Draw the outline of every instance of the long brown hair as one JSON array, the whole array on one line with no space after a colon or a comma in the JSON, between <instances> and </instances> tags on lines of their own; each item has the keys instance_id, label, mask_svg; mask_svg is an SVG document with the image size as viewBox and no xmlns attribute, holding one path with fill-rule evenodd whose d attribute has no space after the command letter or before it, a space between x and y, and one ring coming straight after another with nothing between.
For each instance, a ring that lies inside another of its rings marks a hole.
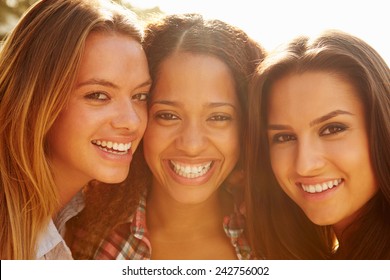
<instances>
[{"instance_id":1,"label":"long brown hair","mask_svg":"<svg viewBox=\"0 0 390 280\"><path fill-rule=\"evenodd\" d=\"M0 219L0 259L31 259L35 257L37 239L59 206L58 194L50 168L50 163L46 155L47 151L46 135L62 109L66 106L69 94L73 89L86 39L91 32L118 32L126 34L138 42L142 41L142 28L136 25L133 14L108 1L89 0L58 0L46 1L42 0L37 2L29 9L6 39L0 53Z\"/></svg>"},{"instance_id":2,"label":"long brown hair","mask_svg":"<svg viewBox=\"0 0 390 280\"><path fill-rule=\"evenodd\" d=\"M390 148L388 144L390 140L390 72L385 62L375 50L359 38L337 30L330 30L313 39L299 37L272 53L258 69L253 81L250 98L249 122L247 127L248 149L255 149L252 153L247 152L246 166L249 173L247 184L247 207L251 241L259 257L274 259L327 259L331 258L352 259L390 259L390 174ZM371 157L379 191L375 196L364 208L363 215L343 232L349 237L339 240L337 252L335 246L335 236L330 226L323 227L314 225L303 212L279 187L273 174L270 163L267 134L267 102L270 86L279 79L290 73L301 73L307 71L320 71L339 75L355 86L365 110Z\"/></svg>"}]
</instances>

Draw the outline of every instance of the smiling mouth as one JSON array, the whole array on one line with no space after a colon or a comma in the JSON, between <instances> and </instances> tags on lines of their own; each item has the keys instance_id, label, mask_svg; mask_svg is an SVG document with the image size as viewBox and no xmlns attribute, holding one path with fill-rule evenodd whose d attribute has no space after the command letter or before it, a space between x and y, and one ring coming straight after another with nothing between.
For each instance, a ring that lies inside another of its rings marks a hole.
<instances>
[{"instance_id":1,"label":"smiling mouth","mask_svg":"<svg viewBox=\"0 0 390 280\"><path fill-rule=\"evenodd\" d=\"M131 142L127 143L121 143L109 141L93 140L90 142L100 149L106 152L113 153L111 154L123 155L127 154L131 148L132 144Z\"/></svg>"},{"instance_id":2,"label":"smiling mouth","mask_svg":"<svg viewBox=\"0 0 390 280\"><path fill-rule=\"evenodd\" d=\"M302 186L303 191L310 193L320 193L337 186L343 182L343 180L341 179L334 179L336 180L331 180L326 182L315 184L304 184L300 183L301 188Z\"/></svg>"},{"instance_id":3,"label":"smiling mouth","mask_svg":"<svg viewBox=\"0 0 390 280\"><path fill-rule=\"evenodd\" d=\"M174 161L170 161L170 165L173 171L178 175L185 178L191 178L189 179L197 178L202 176L208 172L212 166L213 161L205 162L207 163L193 165L175 162Z\"/></svg>"}]
</instances>

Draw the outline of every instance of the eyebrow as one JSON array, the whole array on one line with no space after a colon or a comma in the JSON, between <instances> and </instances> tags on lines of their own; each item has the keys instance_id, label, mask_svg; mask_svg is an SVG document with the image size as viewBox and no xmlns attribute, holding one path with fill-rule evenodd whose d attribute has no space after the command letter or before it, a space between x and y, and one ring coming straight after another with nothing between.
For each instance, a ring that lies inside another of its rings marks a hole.
<instances>
[{"instance_id":1,"label":"eyebrow","mask_svg":"<svg viewBox=\"0 0 390 280\"><path fill-rule=\"evenodd\" d=\"M135 88L142 88L140 87L151 86L152 84L152 80L150 79L142 83L138 86Z\"/></svg>"},{"instance_id":2,"label":"eyebrow","mask_svg":"<svg viewBox=\"0 0 390 280\"><path fill-rule=\"evenodd\" d=\"M226 102L210 102L204 107L214 108L226 106L229 106L236 110L237 110L236 106L233 105L233 104ZM167 100L154 100L156 101L151 102L151 106L155 104L159 104L173 106L180 107L181 105L181 103L179 102Z\"/></svg>"},{"instance_id":3,"label":"eyebrow","mask_svg":"<svg viewBox=\"0 0 390 280\"><path fill-rule=\"evenodd\" d=\"M349 115L353 115L352 113L342 110L336 110L334 111L333 111L310 122L309 124L311 127L315 125L319 124L328 120L339 115L343 115L345 114Z\"/></svg>"},{"instance_id":4,"label":"eyebrow","mask_svg":"<svg viewBox=\"0 0 390 280\"><path fill-rule=\"evenodd\" d=\"M325 115L315 119L308 124L312 127L326 121L339 115L345 115L343 114L350 115L355 115L347 111L341 110L335 110ZM291 129L291 126L287 125L273 124L269 125L268 126L268 130L287 130Z\"/></svg>"},{"instance_id":5,"label":"eyebrow","mask_svg":"<svg viewBox=\"0 0 390 280\"><path fill-rule=\"evenodd\" d=\"M77 88L88 85L99 85L116 89L120 88L119 87L119 86L111 82L104 79L99 79L93 78L83 82L77 84ZM136 87L136 89L146 86L150 86L152 84L152 80L150 79L147 80Z\"/></svg>"},{"instance_id":6,"label":"eyebrow","mask_svg":"<svg viewBox=\"0 0 390 280\"><path fill-rule=\"evenodd\" d=\"M91 79L90 79L80 83L78 83L76 87L79 88L88 85L99 85L113 88L117 89L118 87L117 85L109 81L103 79L99 79L93 78Z\"/></svg>"}]
</instances>

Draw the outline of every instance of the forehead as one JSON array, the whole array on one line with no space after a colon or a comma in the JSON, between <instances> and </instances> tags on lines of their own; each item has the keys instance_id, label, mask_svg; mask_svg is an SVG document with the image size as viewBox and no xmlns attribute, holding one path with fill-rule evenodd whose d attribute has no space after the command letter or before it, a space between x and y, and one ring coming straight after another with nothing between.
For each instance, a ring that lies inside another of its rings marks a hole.
<instances>
[{"instance_id":1,"label":"forehead","mask_svg":"<svg viewBox=\"0 0 390 280\"><path fill-rule=\"evenodd\" d=\"M212 100L213 98L230 100L235 101L236 99L235 82L231 73L226 64L217 58L209 55L186 53L175 53L164 60L159 68L158 76L155 80L155 85L152 98L158 98L162 96L176 98L190 96L194 99L203 98Z\"/></svg>"},{"instance_id":2,"label":"forehead","mask_svg":"<svg viewBox=\"0 0 390 280\"><path fill-rule=\"evenodd\" d=\"M289 74L275 81L270 88L269 93L268 112L268 116L274 118L278 118L278 115L292 117L299 116L304 117L308 116L313 117L317 115L328 113L333 110L338 110L342 108L355 111L360 114L363 110L363 106L358 93L353 84L339 76L331 73L323 72L307 72L303 73L295 73Z\"/></svg>"}]
</instances>

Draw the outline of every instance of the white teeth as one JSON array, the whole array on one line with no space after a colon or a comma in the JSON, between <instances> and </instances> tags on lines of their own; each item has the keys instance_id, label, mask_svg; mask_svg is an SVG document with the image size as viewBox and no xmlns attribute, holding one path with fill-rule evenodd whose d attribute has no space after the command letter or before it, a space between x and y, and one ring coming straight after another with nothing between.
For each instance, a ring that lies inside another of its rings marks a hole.
<instances>
[{"instance_id":1,"label":"white teeth","mask_svg":"<svg viewBox=\"0 0 390 280\"><path fill-rule=\"evenodd\" d=\"M202 176L208 172L209 171L211 167L212 161L199 165L189 165L172 161L170 161L176 174L186 178L196 178Z\"/></svg>"},{"instance_id":2,"label":"white teeth","mask_svg":"<svg viewBox=\"0 0 390 280\"><path fill-rule=\"evenodd\" d=\"M112 153L117 154L127 154L130 149L132 144L131 142L127 143L120 143L109 141L92 140L92 143L99 147L101 150Z\"/></svg>"},{"instance_id":3,"label":"white teeth","mask_svg":"<svg viewBox=\"0 0 390 280\"><path fill-rule=\"evenodd\" d=\"M312 185L309 185L301 184L302 189L306 192L311 193L320 193L327 190L339 185L343 180L341 179L335 179L337 180L333 180L326 182L320 183Z\"/></svg>"}]
</instances>

